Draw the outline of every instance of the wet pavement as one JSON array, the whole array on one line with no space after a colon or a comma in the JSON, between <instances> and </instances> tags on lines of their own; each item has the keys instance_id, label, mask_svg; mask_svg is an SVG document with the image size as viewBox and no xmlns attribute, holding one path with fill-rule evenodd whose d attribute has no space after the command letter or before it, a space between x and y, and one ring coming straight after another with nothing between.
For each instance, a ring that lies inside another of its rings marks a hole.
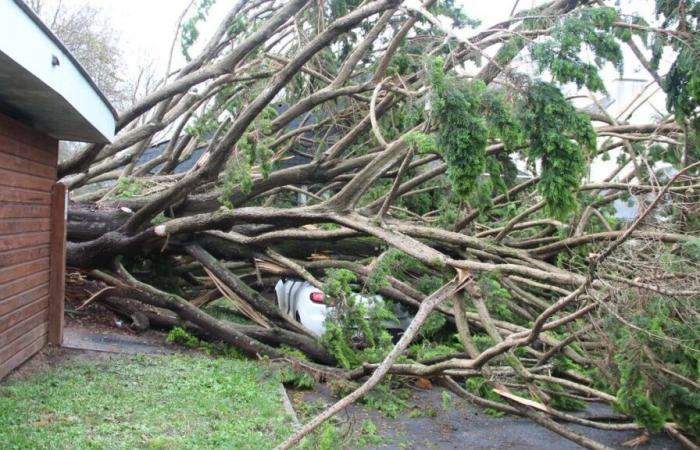
<instances>
[{"instance_id":1,"label":"wet pavement","mask_svg":"<svg viewBox=\"0 0 700 450\"><path fill-rule=\"evenodd\" d=\"M583 448L525 418L509 416L497 417L486 414L483 409L455 396L447 391L436 387L428 390L414 390L409 400L410 408L404 411L396 418L387 418L379 411L360 405L353 405L338 416L341 424L360 432L363 422L369 419L374 423L382 440L381 444L363 447L367 449L409 449L444 450L467 449L477 450L498 449L539 449L573 450ZM607 431L569 424L565 424L569 428L610 447L623 450L622 443L639 436L636 431ZM334 401L327 386L319 386L312 391L290 392L298 408L297 401L329 404ZM640 449L667 450L679 450L684 448L665 434L653 435L648 444L639 447ZM601 404L594 404L582 414L608 417L614 414L610 408Z\"/></svg>"},{"instance_id":2,"label":"wet pavement","mask_svg":"<svg viewBox=\"0 0 700 450\"><path fill-rule=\"evenodd\" d=\"M540 449L573 450L581 447L525 418L509 416L495 417L485 413L483 409L464 400L441 388L427 389L412 388L408 402L410 406L395 418L388 418L380 411L361 405L352 405L337 417L341 425L348 429L348 434L361 435L364 422L371 421L377 428L377 435L381 436L381 444L362 447L346 444L344 448L401 450L412 449L441 450L470 449L476 450L505 449ZM96 352L138 354L170 354L178 352L178 348L164 344L162 335L129 335L122 330L90 329L68 326L64 332L64 348L82 350L89 354ZM634 431L607 431L577 425L565 424L571 429L612 448L625 449L621 444L636 437L640 434ZM298 412L300 403L315 404L318 409L335 401L328 386L318 384L312 391L288 391ZM681 450L682 446L665 434L651 436L650 442L638 448L654 450ZM608 417L615 414L607 405L593 404L581 414ZM346 442L355 442L351 436L346 438Z\"/></svg>"}]
</instances>

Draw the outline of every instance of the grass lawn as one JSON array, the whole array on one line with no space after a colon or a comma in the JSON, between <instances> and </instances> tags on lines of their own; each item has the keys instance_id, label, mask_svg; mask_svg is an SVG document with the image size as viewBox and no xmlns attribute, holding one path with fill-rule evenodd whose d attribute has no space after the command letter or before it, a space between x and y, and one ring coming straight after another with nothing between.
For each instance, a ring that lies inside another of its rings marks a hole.
<instances>
[{"instance_id":1,"label":"grass lawn","mask_svg":"<svg viewBox=\"0 0 700 450\"><path fill-rule=\"evenodd\" d=\"M271 449L292 431L291 420L284 411L278 383L272 371L252 362L178 355L174 356L119 356L109 360L66 364L24 379L0 384L0 446L3 450L19 449Z\"/></svg>"}]
</instances>

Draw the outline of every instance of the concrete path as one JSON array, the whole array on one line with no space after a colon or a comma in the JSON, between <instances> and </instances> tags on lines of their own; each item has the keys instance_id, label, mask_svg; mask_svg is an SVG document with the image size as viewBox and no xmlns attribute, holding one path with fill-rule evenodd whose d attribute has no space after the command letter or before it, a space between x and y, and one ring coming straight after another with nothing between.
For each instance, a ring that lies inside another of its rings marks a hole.
<instances>
[{"instance_id":1,"label":"concrete path","mask_svg":"<svg viewBox=\"0 0 700 450\"><path fill-rule=\"evenodd\" d=\"M164 343L137 336L128 335L121 333L105 331L93 331L81 328L67 327L64 331L64 339L63 348L127 354L170 354L177 353L177 349L168 346Z\"/></svg>"}]
</instances>

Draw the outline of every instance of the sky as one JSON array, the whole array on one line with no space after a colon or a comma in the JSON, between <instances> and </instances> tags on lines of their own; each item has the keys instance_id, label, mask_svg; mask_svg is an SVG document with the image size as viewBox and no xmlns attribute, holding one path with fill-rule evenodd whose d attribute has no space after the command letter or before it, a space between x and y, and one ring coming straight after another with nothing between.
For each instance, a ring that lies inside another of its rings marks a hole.
<instances>
[{"instance_id":1,"label":"sky","mask_svg":"<svg viewBox=\"0 0 700 450\"><path fill-rule=\"evenodd\" d=\"M62 0L68 4L78 4L87 2L103 10L105 17L109 20L119 36L119 43L125 57L126 76L133 79L142 67L150 64L154 66L157 75L164 74L168 57L179 18L183 11L192 0ZM481 20L483 27L488 27L507 17L517 3L517 10L530 8L544 2L544 0L487 0L489 2L469 0L457 0L470 17ZM233 2L229 0L217 0L210 12L208 21L200 27L201 35L199 41L204 43ZM614 0L627 12L639 13L649 17L653 7L653 0ZM625 68L624 76L628 78L649 79L648 74L639 67L633 56ZM178 41L175 48L173 66L177 67L185 62L181 54ZM609 67L604 70L604 78L609 81L620 77L615 70ZM466 37L473 34L476 30L458 30L457 33ZM623 92L614 92L618 95L624 94L630 89L625 87Z\"/></svg>"},{"instance_id":2,"label":"sky","mask_svg":"<svg viewBox=\"0 0 700 450\"><path fill-rule=\"evenodd\" d=\"M61 0L67 4L80 4L86 2L100 8L119 36L119 44L125 57L126 76L134 79L141 67L151 64L159 77L164 74L170 49L179 18L183 11L192 0ZM650 76L637 62L628 50L624 76L627 81L618 81L620 74L612 67L604 68L602 74L609 87L610 96L616 100L610 110L619 112L625 109L628 105L648 83ZM462 4L467 15L482 22L482 27L488 27L508 17L516 2L517 10L530 8L544 2L544 0L491 0L486 1L456 0ZM205 42L232 4L232 0L218 0L210 10L208 21L200 27L200 42ZM651 19L654 0L614 0L627 13L638 13ZM653 98L654 107L646 106L638 110L633 121L646 122L659 111L664 111L664 94L658 91ZM596 179L604 176L614 164L613 160L607 163L601 162L595 165ZM185 63L177 41L175 46L173 68ZM477 30L456 30L456 33L466 37L474 34ZM576 90L569 87L564 91L571 95L577 94ZM591 104L590 100L580 100L578 106L582 107L581 101ZM596 97L604 101L602 94Z\"/></svg>"},{"instance_id":3,"label":"sky","mask_svg":"<svg viewBox=\"0 0 700 450\"><path fill-rule=\"evenodd\" d=\"M127 58L127 67L130 72L136 73L141 65L153 61L164 71L167 63L167 57L179 17L191 0L63 0L67 5L87 2L102 9L104 13L120 36L120 44ZM511 11L516 0L488 0L488 8L484 7L485 2L476 2L472 0L459 0L464 6L469 16L481 20L484 25L490 25L507 16ZM206 40L207 34L212 32L221 17L232 3L230 0L218 0L211 9L209 16L211 20L202 27L200 40ZM541 0L520 0L518 4L519 8L528 8L541 2ZM178 46L176 50L176 61L182 61Z\"/></svg>"}]
</instances>

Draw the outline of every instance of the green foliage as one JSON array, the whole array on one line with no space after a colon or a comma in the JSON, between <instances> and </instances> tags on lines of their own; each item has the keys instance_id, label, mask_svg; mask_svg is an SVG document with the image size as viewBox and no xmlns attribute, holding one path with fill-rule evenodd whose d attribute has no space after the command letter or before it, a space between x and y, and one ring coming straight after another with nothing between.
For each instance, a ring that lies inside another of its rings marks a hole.
<instances>
[{"instance_id":1,"label":"green foliage","mask_svg":"<svg viewBox=\"0 0 700 450\"><path fill-rule=\"evenodd\" d=\"M470 206L483 209L489 206L495 192L505 192L508 182L514 181L517 170L507 154L525 143L524 127L516 118L513 107L514 99L497 90L488 90L482 81L466 82L448 76L444 71L442 58L436 58L431 64L430 70L432 114L438 129L435 137L415 132L409 134L405 139L421 153L440 153L448 166L447 175L457 199L468 202ZM441 206L441 225L448 227L456 221L458 206L452 207L448 198ZM490 142L500 141L505 145L506 153L497 157L486 157L486 145Z\"/></svg>"},{"instance_id":2,"label":"green foliage","mask_svg":"<svg viewBox=\"0 0 700 450\"><path fill-rule=\"evenodd\" d=\"M370 407L381 411L388 417L397 417L399 413L406 409L409 405L406 400L410 397L410 392L397 386L392 386L392 380L388 377L362 398L360 402ZM331 382L331 390L334 396L339 397L343 397L351 393L357 388L357 384L353 382L341 379L336 379Z\"/></svg>"},{"instance_id":3,"label":"green foliage","mask_svg":"<svg viewBox=\"0 0 700 450\"><path fill-rule=\"evenodd\" d=\"M423 114L422 103L413 100L409 98L407 101L401 103L385 112L380 120L380 126L384 137L390 141L397 139L404 136L405 132L415 127L421 123L423 118ZM408 134L422 134L419 132L412 132Z\"/></svg>"},{"instance_id":4,"label":"green foliage","mask_svg":"<svg viewBox=\"0 0 700 450\"><path fill-rule=\"evenodd\" d=\"M499 403L503 403L502 398L497 394L493 390L485 379L481 377L474 377L472 378L468 378L465 382L465 386L466 390L487 400ZM485 412L490 415L497 417L505 416L505 413L493 408L485 408Z\"/></svg>"},{"instance_id":5,"label":"green foliage","mask_svg":"<svg viewBox=\"0 0 700 450\"><path fill-rule=\"evenodd\" d=\"M484 170L486 156L485 151L489 133L486 122L481 113L481 98L486 86L481 82L461 83L445 74L443 67L445 61L437 57L432 63L430 71L430 81L432 89L432 101L433 113L439 124L437 135L437 143L448 166L447 175L454 191L458 196L465 198L477 187L479 178Z\"/></svg>"},{"instance_id":6,"label":"green foliage","mask_svg":"<svg viewBox=\"0 0 700 450\"><path fill-rule=\"evenodd\" d=\"M191 17L182 25L180 41L182 53L188 63L192 59L189 53L191 46L195 43L199 36L198 24L206 19L209 10L216 0L199 0L196 5L196 9L195 14Z\"/></svg>"},{"instance_id":7,"label":"green foliage","mask_svg":"<svg viewBox=\"0 0 700 450\"><path fill-rule=\"evenodd\" d=\"M686 385L680 378L658 370L659 365L690 380L700 380L700 354L697 350L700 346L700 320L691 311L697 310L698 298L680 299L655 298L642 303L633 293L621 298L621 305L628 309L627 318L635 327L620 327L616 320L611 319L607 330L614 339L614 365L608 378L609 384L617 390L618 408L652 431L659 430L667 420L673 420L685 430L698 437L700 418L700 396ZM698 267L685 259L685 266ZM665 259L680 258L668 254Z\"/></svg>"},{"instance_id":8,"label":"green foliage","mask_svg":"<svg viewBox=\"0 0 700 450\"><path fill-rule=\"evenodd\" d=\"M495 343L492 338L486 335L475 334L472 337L474 343L478 350L482 352L486 350L490 347L494 345Z\"/></svg>"},{"instance_id":9,"label":"green foliage","mask_svg":"<svg viewBox=\"0 0 700 450\"><path fill-rule=\"evenodd\" d=\"M447 280L443 277L438 275L422 274L416 283L416 289L427 295L431 294L439 289Z\"/></svg>"},{"instance_id":10,"label":"green foliage","mask_svg":"<svg viewBox=\"0 0 700 450\"><path fill-rule=\"evenodd\" d=\"M232 210L234 206L231 199L236 189L240 189L243 194L248 194L252 191L253 181L251 174L251 165L246 161L242 161L238 155L234 154L228 160L222 174L221 195L217 198L220 204Z\"/></svg>"},{"instance_id":11,"label":"green foliage","mask_svg":"<svg viewBox=\"0 0 700 450\"><path fill-rule=\"evenodd\" d=\"M372 266L372 271L366 281L364 287L364 291L370 294L374 294L384 287L391 286L388 277L393 277L406 282L412 283L411 272L423 272L427 267L417 259L397 249L392 248L383 253Z\"/></svg>"},{"instance_id":12,"label":"green foliage","mask_svg":"<svg viewBox=\"0 0 700 450\"><path fill-rule=\"evenodd\" d=\"M331 424L326 424L322 427L318 447L319 450L334 450L336 447L338 441L339 443L340 437L339 432L337 428Z\"/></svg>"},{"instance_id":13,"label":"green foliage","mask_svg":"<svg viewBox=\"0 0 700 450\"><path fill-rule=\"evenodd\" d=\"M696 390L692 391L687 387L674 383L670 383L666 388L664 394L663 405L670 410L672 417L686 430L698 439L700 439L700 393Z\"/></svg>"},{"instance_id":14,"label":"green foliage","mask_svg":"<svg viewBox=\"0 0 700 450\"><path fill-rule=\"evenodd\" d=\"M301 361L308 361L308 359L305 354L301 351L295 348L293 348L283 344L279 348L280 351L285 354Z\"/></svg>"},{"instance_id":15,"label":"green foliage","mask_svg":"<svg viewBox=\"0 0 700 450\"><path fill-rule=\"evenodd\" d=\"M424 338L427 339L433 338L444 327L447 322L444 314L434 311L427 317L423 325L419 331L419 335Z\"/></svg>"},{"instance_id":16,"label":"green foliage","mask_svg":"<svg viewBox=\"0 0 700 450\"><path fill-rule=\"evenodd\" d=\"M501 285L499 281L499 274L491 272L482 275L479 279L479 284L486 303L491 313L496 319L514 322L515 320L512 313L508 307L508 305L512 299L510 291Z\"/></svg>"},{"instance_id":17,"label":"green foliage","mask_svg":"<svg viewBox=\"0 0 700 450\"><path fill-rule=\"evenodd\" d=\"M218 199L221 205L231 209L235 206L231 203L231 197L238 187L243 194L250 194L253 185L252 168L257 165L263 178L267 179L272 169L272 158L275 152L271 147L272 140L271 133L271 123L277 113L273 107L267 106L257 117L251 127L252 131L246 132L237 143L237 151L231 155L222 174L221 194Z\"/></svg>"},{"instance_id":18,"label":"green foliage","mask_svg":"<svg viewBox=\"0 0 700 450\"><path fill-rule=\"evenodd\" d=\"M359 0L330 0L327 4L329 8L330 12L330 19L336 19L343 16L347 14L359 5L362 2Z\"/></svg>"},{"instance_id":19,"label":"green foliage","mask_svg":"<svg viewBox=\"0 0 700 450\"><path fill-rule=\"evenodd\" d=\"M488 89L483 91L481 99L482 105L482 112L487 122L490 141L500 140L504 145L507 153L511 152L524 143L524 133L520 123L516 120L511 102L504 91L492 89Z\"/></svg>"},{"instance_id":20,"label":"green foliage","mask_svg":"<svg viewBox=\"0 0 700 450\"><path fill-rule=\"evenodd\" d=\"M567 396L564 389L561 385L553 383L546 383L545 386L551 398L549 405L550 406L563 411L580 411L586 408L588 405L583 401Z\"/></svg>"},{"instance_id":21,"label":"green foliage","mask_svg":"<svg viewBox=\"0 0 700 450\"><path fill-rule=\"evenodd\" d=\"M393 275L402 258L407 255L403 252L396 249L391 249L384 253L383 253L373 265L372 270L365 284L365 288L368 292L373 294L378 292L381 288L390 286L390 282L388 281L388 277Z\"/></svg>"},{"instance_id":22,"label":"green foliage","mask_svg":"<svg viewBox=\"0 0 700 450\"><path fill-rule=\"evenodd\" d=\"M354 368L365 362L380 362L392 347L392 340L390 335L384 327L384 323L395 319L392 313L382 304L378 303L368 306L358 302L351 296L343 303L337 306L327 317L325 322L326 330L320 341L338 360L344 368Z\"/></svg>"},{"instance_id":23,"label":"green foliage","mask_svg":"<svg viewBox=\"0 0 700 450\"><path fill-rule=\"evenodd\" d=\"M379 446L384 443L385 438L379 434L378 429L372 420L368 418L363 421L358 430L355 424L349 423L339 420L336 416L329 421L325 423L317 430L304 438L298 448L302 450L333 450L355 448L363 448ZM314 415L325 408L326 404L320 405L312 404ZM308 404L301 403L296 406L301 409L307 409ZM314 417L312 415L304 413L304 416Z\"/></svg>"},{"instance_id":24,"label":"green foliage","mask_svg":"<svg viewBox=\"0 0 700 450\"><path fill-rule=\"evenodd\" d=\"M170 219L162 212L161 212L150 221L152 225L159 225L164 223L168 221Z\"/></svg>"},{"instance_id":25,"label":"green foliage","mask_svg":"<svg viewBox=\"0 0 700 450\"><path fill-rule=\"evenodd\" d=\"M412 131L403 136L404 141L417 150L418 154L422 155L439 152L437 142L434 136L423 133L422 132Z\"/></svg>"},{"instance_id":26,"label":"green foliage","mask_svg":"<svg viewBox=\"0 0 700 450\"><path fill-rule=\"evenodd\" d=\"M514 37L506 41L499 49L494 58L495 61L500 64L507 64L516 57L521 50L526 46L527 41L522 37L518 36L514 36ZM529 23L526 20L525 24Z\"/></svg>"},{"instance_id":27,"label":"green foliage","mask_svg":"<svg viewBox=\"0 0 700 450\"><path fill-rule=\"evenodd\" d=\"M675 114L678 123L684 123L685 119L689 120L695 132L695 142L700 134L700 69L700 46L699 29L700 4L695 0L656 0L656 18L663 18L662 27L671 32L665 33L655 33L651 47L653 55L650 62L654 69L658 69L659 63L664 52L669 47L675 51L676 58L663 81L663 88L667 95L667 110Z\"/></svg>"},{"instance_id":28,"label":"green foliage","mask_svg":"<svg viewBox=\"0 0 700 450\"><path fill-rule=\"evenodd\" d=\"M231 86L227 86L218 91L212 102L209 102L208 107L193 116L194 118L189 122L185 128L185 132L196 139L199 142L208 142L221 125L220 119L222 112L227 111L234 116L242 105L243 100L238 88Z\"/></svg>"},{"instance_id":29,"label":"green foliage","mask_svg":"<svg viewBox=\"0 0 700 450\"><path fill-rule=\"evenodd\" d=\"M442 178L435 179L426 181L423 185L426 189L422 192L408 196L403 196L398 199L398 205L409 210L418 215L423 215L435 210L447 211L453 202L454 198L451 194L449 187ZM414 175L409 172L406 177L411 177ZM442 220L443 215L439 216ZM458 208L458 205L453 206Z\"/></svg>"},{"instance_id":30,"label":"green foliage","mask_svg":"<svg viewBox=\"0 0 700 450\"><path fill-rule=\"evenodd\" d=\"M213 342L204 341L199 339L180 327L173 327L166 337L166 341L170 344L176 344L184 346L190 349L196 349L208 355L223 357L234 359L245 359L246 357L241 351L222 342Z\"/></svg>"},{"instance_id":31,"label":"green foliage","mask_svg":"<svg viewBox=\"0 0 700 450\"><path fill-rule=\"evenodd\" d=\"M327 421L318 429L304 438L299 445L298 448L302 450L333 450L344 447L343 443L348 439L346 434L348 429L340 424L342 423L335 417ZM321 399L314 402L300 402L295 404L295 408L300 416L301 420L308 420L326 408L327 406Z\"/></svg>"},{"instance_id":32,"label":"green foliage","mask_svg":"<svg viewBox=\"0 0 700 450\"><path fill-rule=\"evenodd\" d=\"M323 290L327 296L334 298L343 298L350 295L352 292L352 283L357 283L357 277L354 272L346 269L327 269L325 272L325 280Z\"/></svg>"},{"instance_id":33,"label":"green foliage","mask_svg":"<svg viewBox=\"0 0 700 450\"><path fill-rule=\"evenodd\" d=\"M194 120L185 127L185 132L202 142L206 141L210 135L216 131L220 124L218 120L218 112L216 108L210 108L195 116Z\"/></svg>"},{"instance_id":34,"label":"green foliage","mask_svg":"<svg viewBox=\"0 0 700 450\"><path fill-rule=\"evenodd\" d=\"M372 202L377 200L381 198L388 193L391 187L391 181L387 179L385 180L378 180L363 196L359 205L361 206L365 206Z\"/></svg>"},{"instance_id":35,"label":"green foliage","mask_svg":"<svg viewBox=\"0 0 700 450\"><path fill-rule=\"evenodd\" d=\"M695 48L691 47L683 47L679 52L677 57L664 80L663 87L667 95L667 108L670 112L674 112L677 120L681 123L686 118L696 121L700 118L698 107L700 104L700 56L700 39L695 42ZM695 128L700 129L699 123L695 122Z\"/></svg>"},{"instance_id":36,"label":"green foliage","mask_svg":"<svg viewBox=\"0 0 700 450\"><path fill-rule=\"evenodd\" d=\"M449 411L453 409L454 405L454 400L448 391L444 390L441 394L441 399L442 407L444 411Z\"/></svg>"},{"instance_id":37,"label":"green foliage","mask_svg":"<svg viewBox=\"0 0 700 450\"><path fill-rule=\"evenodd\" d=\"M602 66L605 61L612 62L622 73L622 52L613 32L613 25L618 19L618 15L615 9L610 7L597 7L595 8L584 8L571 15L566 16L560 23L555 26L550 35L551 39L534 43L531 47L532 58L537 62L539 71L549 70L554 80L560 83L575 82L579 88L585 86L592 91L605 91L604 81L600 78L598 68ZM582 61L581 56L584 46L589 49L595 56L595 65Z\"/></svg>"},{"instance_id":38,"label":"green foliage","mask_svg":"<svg viewBox=\"0 0 700 450\"><path fill-rule=\"evenodd\" d=\"M327 319L325 325L326 330L321 339L322 344L332 353L341 365L346 368L350 368L358 366L362 362L345 330L339 325L332 322Z\"/></svg>"},{"instance_id":39,"label":"green foliage","mask_svg":"<svg viewBox=\"0 0 700 450\"><path fill-rule=\"evenodd\" d=\"M363 398L362 402L368 406L383 412L388 417L395 418L410 405L406 400L410 393L404 390L392 388L389 383L384 382L379 384L369 393Z\"/></svg>"},{"instance_id":40,"label":"green foliage","mask_svg":"<svg viewBox=\"0 0 700 450\"><path fill-rule=\"evenodd\" d=\"M418 409L414 409L409 413L408 417L413 419L423 417L430 417L432 418L437 416L437 411L431 406L429 405L426 407ZM404 448L403 446L398 448Z\"/></svg>"},{"instance_id":41,"label":"green foliage","mask_svg":"<svg viewBox=\"0 0 700 450\"><path fill-rule=\"evenodd\" d=\"M270 146L273 140L271 136L271 124L277 114L276 110L272 107L268 105L256 118L252 126L254 129L243 136L237 144L238 149L242 154L247 156L250 166L259 165L263 178L267 178L272 168L271 163L271 158L274 154L274 150Z\"/></svg>"},{"instance_id":42,"label":"green foliage","mask_svg":"<svg viewBox=\"0 0 700 450\"><path fill-rule=\"evenodd\" d=\"M191 349L195 348L199 346L199 339L192 335L184 329L180 327L173 327L169 332L165 340L170 344L175 344L182 345L186 347Z\"/></svg>"},{"instance_id":43,"label":"green foliage","mask_svg":"<svg viewBox=\"0 0 700 450\"><path fill-rule=\"evenodd\" d=\"M358 301L357 294L353 292L352 285L357 279L354 273L344 269L327 269L324 291L337 305L327 316L325 322L326 330L320 341L338 360L344 368L354 368L365 362L377 362L383 359L392 346L391 336L386 330L384 324L388 321L397 320L383 301L372 302L368 304Z\"/></svg>"},{"instance_id":44,"label":"green foliage","mask_svg":"<svg viewBox=\"0 0 700 450\"><path fill-rule=\"evenodd\" d=\"M363 448L369 446L376 446L384 443L384 438L378 434L378 429L374 422L370 419L365 419L362 424L361 429L361 433L357 441L358 447Z\"/></svg>"},{"instance_id":45,"label":"green foliage","mask_svg":"<svg viewBox=\"0 0 700 450\"><path fill-rule=\"evenodd\" d=\"M546 208L549 213L558 218L565 218L578 208L576 193L587 167L587 156L589 151L595 148L596 136L589 119L582 113L576 112L572 105L568 103L559 89L551 84L537 81L527 92L522 109L523 127L528 131L530 142L528 157L531 161L540 158L542 167L541 179L538 186L546 202Z\"/></svg>"},{"instance_id":46,"label":"green foliage","mask_svg":"<svg viewBox=\"0 0 700 450\"><path fill-rule=\"evenodd\" d=\"M416 65L416 59L407 54L403 53L397 53L391 60L387 69L387 75L404 75L409 73L413 70Z\"/></svg>"},{"instance_id":47,"label":"green foliage","mask_svg":"<svg viewBox=\"0 0 700 450\"><path fill-rule=\"evenodd\" d=\"M279 381L286 386L294 389L303 390L308 390L313 388L315 384L314 378L306 371L289 366L283 366L278 373Z\"/></svg>"},{"instance_id":48,"label":"green foliage","mask_svg":"<svg viewBox=\"0 0 700 450\"><path fill-rule=\"evenodd\" d=\"M442 342L438 343L427 340L424 340L409 347L407 354L415 361L421 361L429 359L453 354L463 352L464 349L460 342L455 337L449 342Z\"/></svg>"},{"instance_id":49,"label":"green foliage","mask_svg":"<svg viewBox=\"0 0 700 450\"><path fill-rule=\"evenodd\" d=\"M696 263L700 263L700 238L694 238L682 244L682 249L683 255L691 260Z\"/></svg>"},{"instance_id":50,"label":"green foliage","mask_svg":"<svg viewBox=\"0 0 700 450\"><path fill-rule=\"evenodd\" d=\"M140 181L134 180L129 177L122 176L117 180L116 197L121 198L130 198L137 197L142 195L144 186Z\"/></svg>"},{"instance_id":51,"label":"green foliage","mask_svg":"<svg viewBox=\"0 0 700 450\"><path fill-rule=\"evenodd\" d=\"M661 430L666 420L660 409L655 405L652 402L641 388L635 368L627 366L622 369L620 382L622 386L617 393L618 406L624 413L634 417L637 422L645 427L652 432L657 432Z\"/></svg>"},{"instance_id":52,"label":"green foliage","mask_svg":"<svg viewBox=\"0 0 700 450\"><path fill-rule=\"evenodd\" d=\"M255 323L240 313L232 302L228 298L222 297L211 302L204 307L204 310L210 315L218 319L236 323L236 324L251 325ZM284 351L286 347L279 348Z\"/></svg>"},{"instance_id":53,"label":"green foliage","mask_svg":"<svg viewBox=\"0 0 700 450\"><path fill-rule=\"evenodd\" d=\"M227 36L232 37L242 33L247 30L246 29L246 21L241 18L237 18L229 28L227 31Z\"/></svg>"}]
</instances>

